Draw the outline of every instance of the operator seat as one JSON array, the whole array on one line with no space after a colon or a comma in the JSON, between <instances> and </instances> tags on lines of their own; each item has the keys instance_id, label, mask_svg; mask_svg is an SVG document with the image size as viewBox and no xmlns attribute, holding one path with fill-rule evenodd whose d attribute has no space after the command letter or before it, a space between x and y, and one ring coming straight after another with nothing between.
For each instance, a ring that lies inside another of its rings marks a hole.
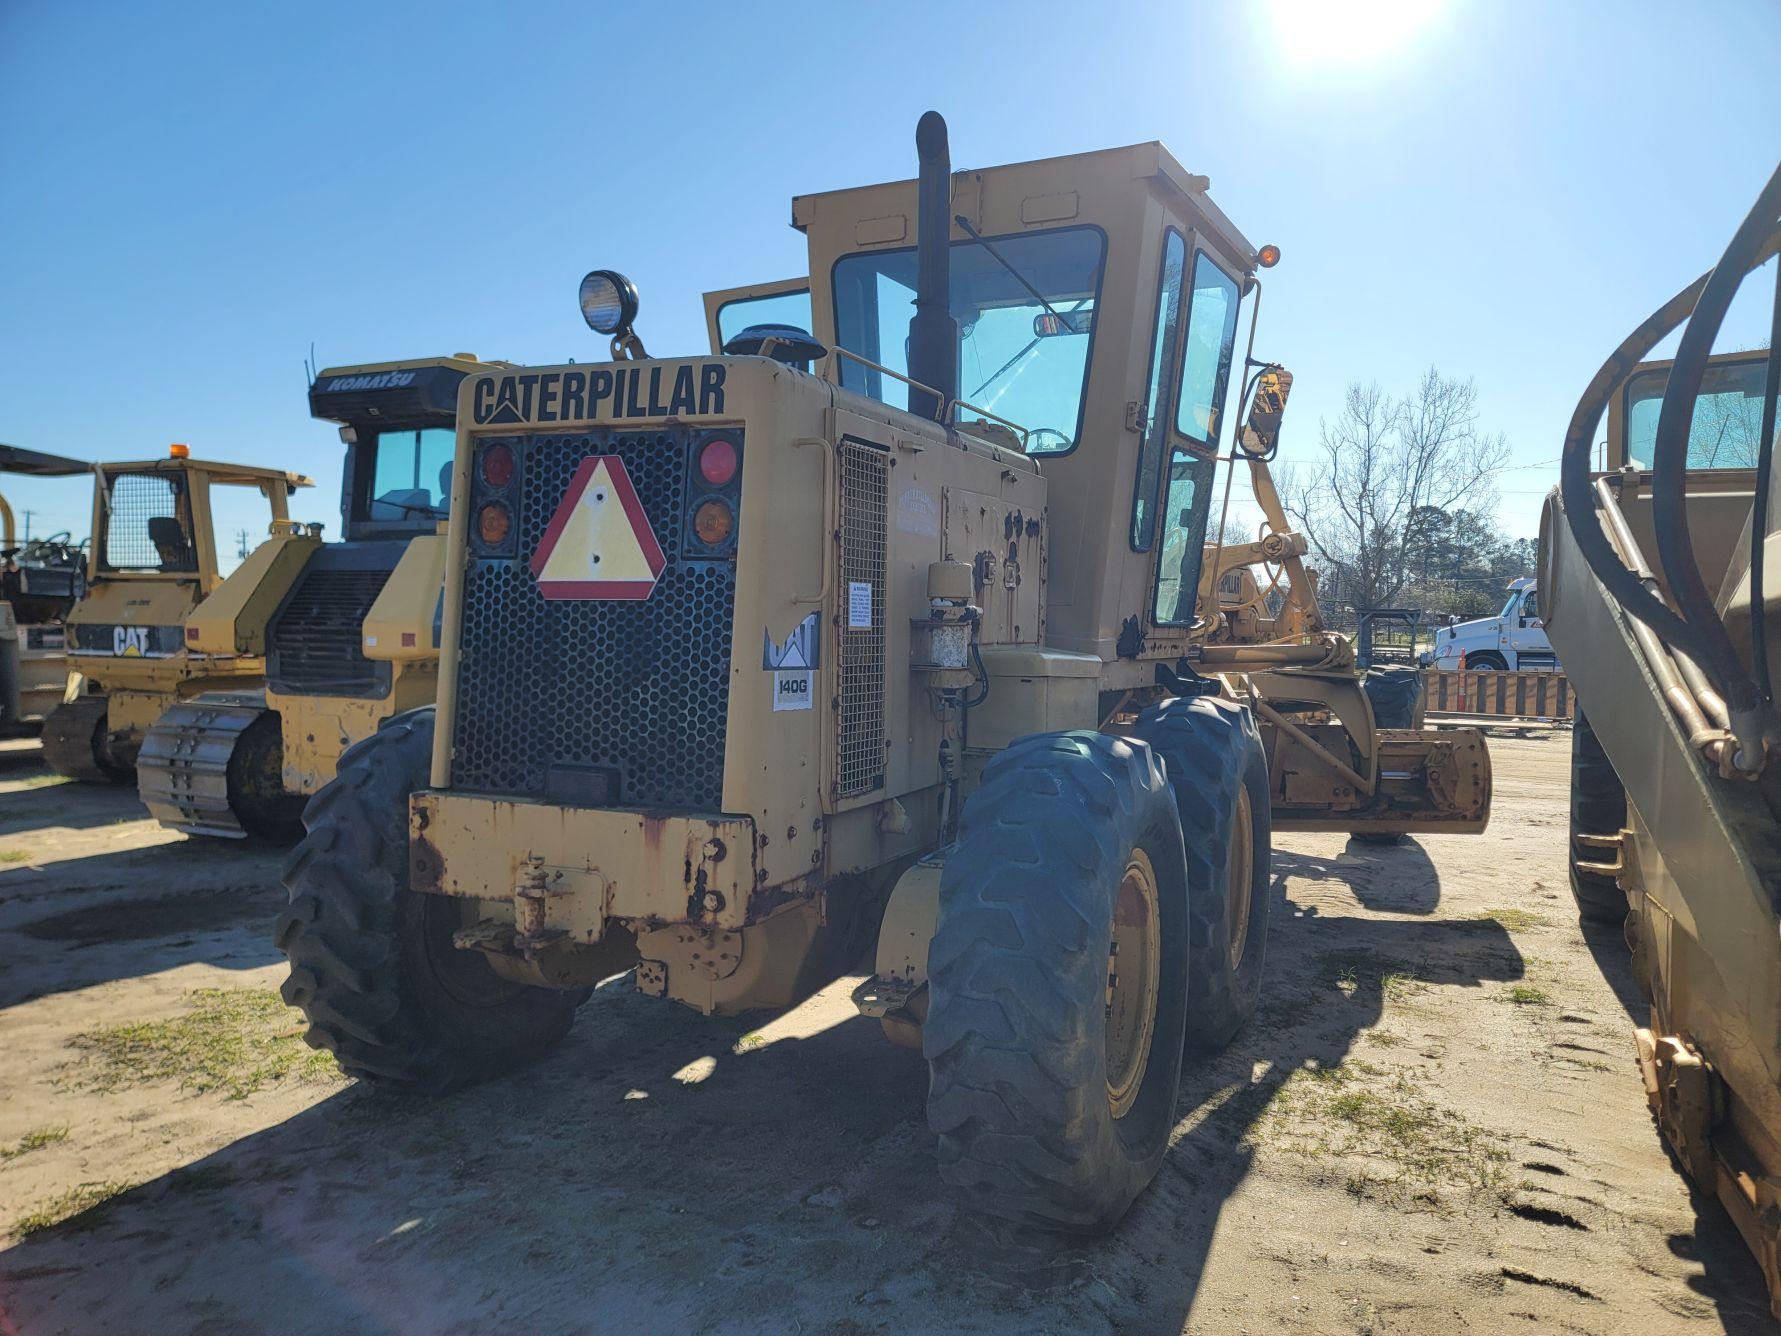
<instances>
[{"instance_id":1,"label":"operator seat","mask_svg":"<svg viewBox=\"0 0 1781 1336\"><path fill-rule=\"evenodd\" d=\"M193 569L195 562L190 542L180 521L170 516L152 516L147 521L148 535L157 553L161 571L187 571Z\"/></svg>"}]
</instances>

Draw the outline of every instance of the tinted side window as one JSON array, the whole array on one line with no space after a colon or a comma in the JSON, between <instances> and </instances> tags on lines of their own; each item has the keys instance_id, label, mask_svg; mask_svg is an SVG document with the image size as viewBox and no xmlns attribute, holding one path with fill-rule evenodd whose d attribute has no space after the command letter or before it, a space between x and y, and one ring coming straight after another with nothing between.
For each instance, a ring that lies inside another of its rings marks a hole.
<instances>
[{"instance_id":1,"label":"tinted side window","mask_svg":"<svg viewBox=\"0 0 1781 1336\"><path fill-rule=\"evenodd\" d=\"M1169 229L1165 240L1150 369L1143 411L1145 415L1134 490L1130 545L1135 551L1148 551L1155 535L1160 472L1169 417L1168 390L1164 373L1175 361L1185 262L1186 243L1179 232Z\"/></svg>"},{"instance_id":2,"label":"tinted side window","mask_svg":"<svg viewBox=\"0 0 1781 1336\"><path fill-rule=\"evenodd\" d=\"M1152 620L1155 625L1189 625L1194 618L1210 500L1210 487L1215 467L1214 461L1178 447L1173 451L1162 511L1164 540L1158 558Z\"/></svg>"},{"instance_id":3,"label":"tinted side window","mask_svg":"<svg viewBox=\"0 0 1781 1336\"><path fill-rule=\"evenodd\" d=\"M1188 438L1216 446L1228 377L1233 357L1239 296L1237 285L1203 252L1196 252L1177 413L1177 429Z\"/></svg>"}]
</instances>

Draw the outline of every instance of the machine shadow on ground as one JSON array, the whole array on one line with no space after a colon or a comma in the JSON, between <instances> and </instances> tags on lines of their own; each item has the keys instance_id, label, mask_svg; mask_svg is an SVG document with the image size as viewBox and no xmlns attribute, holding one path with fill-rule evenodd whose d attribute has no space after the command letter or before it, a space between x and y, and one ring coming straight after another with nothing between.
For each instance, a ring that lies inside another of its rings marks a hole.
<instances>
[{"instance_id":1,"label":"machine shadow on ground","mask_svg":"<svg viewBox=\"0 0 1781 1336\"><path fill-rule=\"evenodd\" d=\"M923 1112L927 1070L918 1053L887 1046L874 1023L844 1017L806 1037L763 1042L750 1020L709 1020L608 984L583 1009L568 1042L540 1065L436 1102L394 1098L359 1085L0 1253L9 1301L33 1329L87 1328L121 1320L165 1328L208 1322L264 1326L266 1293L312 1328L435 1329L497 1321L572 1327L597 1310L603 1323L634 1318L661 1327L874 1329L925 1303L963 1325L1179 1328L1191 1313L1223 1206L1251 1170L1250 1130L1297 1070L1341 1064L1362 1032L1380 1020L1393 979L1464 988L1520 978L1523 960L1501 925L1485 920L1409 922L1320 913L1279 898L1262 1011L1223 1056L1189 1059L1177 1112L1184 1128L1157 1180L1113 1237L1085 1243L987 1235L958 1214L938 1176ZM847 1290L851 1312L835 1311L836 1284ZM799 1278L829 1276L811 1295Z\"/></svg>"},{"instance_id":2,"label":"machine shadow on ground","mask_svg":"<svg viewBox=\"0 0 1781 1336\"><path fill-rule=\"evenodd\" d=\"M1434 914L1440 903L1440 879L1433 862L1422 845L1412 838L1395 845L1380 846L1349 840L1342 853L1333 858L1275 850L1271 864L1277 889L1291 876L1317 881L1337 881L1346 885L1363 907L1374 912L1423 915Z\"/></svg>"},{"instance_id":3,"label":"machine shadow on ground","mask_svg":"<svg viewBox=\"0 0 1781 1336\"><path fill-rule=\"evenodd\" d=\"M27 780L35 785L0 792L0 840L27 846L46 828L58 827L69 830L92 830L146 817L132 785L91 785L72 782L55 782L52 773L42 767L0 766L0 782Z\"/></svg>"},{"instance_id":4,"label":"machine shadow on ground","mask_svg":"<svg viewBox=\"0 0 1781 1336\"><path fill-rule=\"evenodd\" d=\"M249 852L213 841L176 840L143 848L0 868L0 1009L33 999L197 962L248 971L280 960L273 943L274 924L287 899L277 880L278 854L271 851Z\"/></svg>"}]
</instances>

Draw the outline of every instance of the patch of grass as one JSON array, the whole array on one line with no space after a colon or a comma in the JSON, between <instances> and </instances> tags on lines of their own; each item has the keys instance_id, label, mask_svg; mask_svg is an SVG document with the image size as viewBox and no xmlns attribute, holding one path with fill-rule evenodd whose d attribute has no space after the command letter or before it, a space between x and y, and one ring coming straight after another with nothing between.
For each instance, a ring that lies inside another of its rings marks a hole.
<instances>
[{"instance_id":1,"label":"patch of grass","mask_svg":"<svg viewBox=\"0 0 1781 1336\"><path fill-rule=\"evenodd\" d=\"M121 1193L128 1190L130 1185L113 1181L80 1183L43 1201L14 1220L12 1228L16 1237L25 1238L81 1216L84 1224L97 1224L103 1213L99 1208Z\"/></svg>"},{"instance_id":2,"label":"patch of grass","mask_svg":"<svg viewBox=\"0 0 1781 1336\"><path fill-rule=\"evenodd\" d=\"M67 1140L70 1129L64 1124L34 1128L27 1131L11 1146L0 1146L0 1160L8 1160L38 1149Z\"/></svg>"},{"instance_id":3,"label":"patch of grass","mask_svg":"<svg viewBox=\"0 0 1781 1336\"><path fill-rule=\"evenodd\" d=\"M107 1026L77 1034L69 1043L85 1058L74 1078L80 1084L103 1090L156 1082L172 1082L198 1093L223 1090L233 1099L243 1098L269 1084L285 1080L330 1084L343 1080L330 1054L309 1049L303 1042L303 1019L270 990L205 988L190 992L187 1012L174 1018Z\"/></svg>"},{"instance_id":4,"label":"patch of grass","mask_svg":"<svg viewBox=\"0 0 1781 1336\"><path fill-rule=\"evenodd\" d=\"M30 857L28 851L17 849L5 849L0 851L0 864L20 864L28 861Z\"/></svg>"},{"instance_id":5,"label":"patch of grass","mask_svg":"<svg viewBox=\"0 0 1781 1336\"><path fill-rule=\"evenodd\" d=\"M1551 1000L1545 990L1531 984L1517 983L1509 987L1503 995L1506 1001L1518 1005L1549 1005Z\"/></svg>"},{"instance_id":6,"label":"patch of grass","mask_svg":"<svg viewBox=\"0 0 1781 1336\"><path fill-rule=\"evenodd\" d=\"M13 787L18 790L32 790L61 785L72 782L68 777L50 773L26 777L13 782Z\"/></svg>"},{"instance_id":7,"label":"patch of grass","mask_svg":"<svg viewBox=\"0 0 1781 1336\"><path fill-rule=\"evenodd\" d=\"M1413 1074L1351 1058L1331 1068L1304 1067L1287 1080L1247 1139L1313 1161L1347 1160L1340 1172L1350 1193L1398 1202L1421 1202L1440 1207L1443 1192L1458 1188L1475 1194L1507 1191L1510 1157L1503 1139L1424 1096Z\"/></svg>"},{"instance_id":8,"label":"patch of grass","mask_svg":"<svg viewBox=\"0 0 1781 1336\"><path fill-rule=\"evenodd\" d=\"M758 1032L749 1032L741 1037L734 1047L734 1052L741 1053L764 1046L767 1042L764 1036Z\"/></svg>"},{"instance_id":9,"label":"patch of grass","mask_svg":"<svg viewBox=\"0 0 1781 1336\"><path fill-rule=\"evenodd\" d=\"M1479 917L1484 920L1494 921L1510 932L1524 931L1548 925L1548 920L1543 916L1528 910L1508 907L1499 907L1485 910Z\"/></svg>"}]
</instances>

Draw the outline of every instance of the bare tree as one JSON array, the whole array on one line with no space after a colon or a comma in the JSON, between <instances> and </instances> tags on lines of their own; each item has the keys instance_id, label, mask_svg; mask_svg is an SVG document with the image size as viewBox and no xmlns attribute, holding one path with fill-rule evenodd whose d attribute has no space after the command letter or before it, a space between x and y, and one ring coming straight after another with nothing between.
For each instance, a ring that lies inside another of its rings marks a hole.
<instances>
[{"instance_id":1,"label":"bare tree","mask_svg":"<svg viewBox=\"0 0 1781 1336\"><path fill-rule=\"evenodd\" d=\"M1321 420L1319 449L1311 461L1283 473L1280 489L1288 514L1306 535L1321 560L1335 572L1343 601L1356 607L1390 605L1411 577L1411 557L1425 545L1428 517L1461 508L1489 512L1496 500L1491 478L1509 457L1506 438L1480 430L1475 383L1447 378L1431 366L1410 395L1393 399L1376 384L1349 383L1342 411L1334 421Z\"/></svg>"}]
</instances>

